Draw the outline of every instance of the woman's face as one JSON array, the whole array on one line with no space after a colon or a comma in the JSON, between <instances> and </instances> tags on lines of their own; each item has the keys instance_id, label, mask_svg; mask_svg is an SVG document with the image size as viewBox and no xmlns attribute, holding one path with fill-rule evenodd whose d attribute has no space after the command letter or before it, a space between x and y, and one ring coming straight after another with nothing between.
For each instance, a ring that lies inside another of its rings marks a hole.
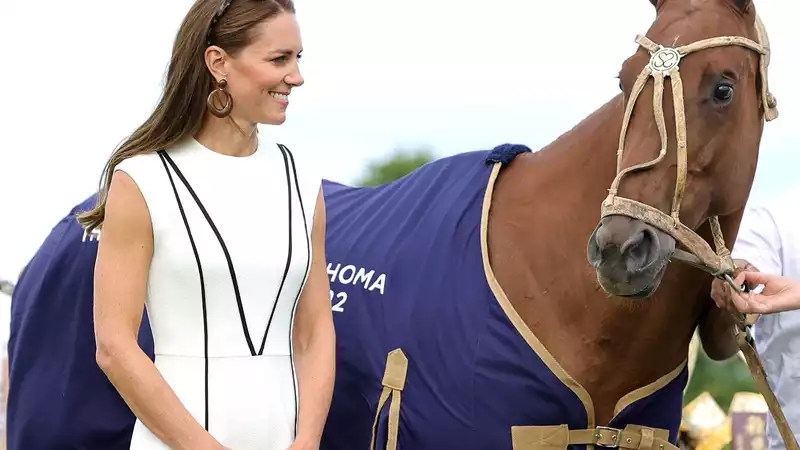
<instances>
[{"instance_id":1,"label":"woman's face","mask_svg":"<svg viewBox=\"0 0 800 450\"><path fill-rule=\"evenodd\" d=\"M232 97L234 105L231 115L236 118L251 123L278 125L285 121L291 90L302 85L304 81L299 69L299 62L302 45L299 27L293 13L282 12L255 27L253 42L236 55L226 59L223 69L227 74L228 91Z\"/></svg>"}]
</instances>

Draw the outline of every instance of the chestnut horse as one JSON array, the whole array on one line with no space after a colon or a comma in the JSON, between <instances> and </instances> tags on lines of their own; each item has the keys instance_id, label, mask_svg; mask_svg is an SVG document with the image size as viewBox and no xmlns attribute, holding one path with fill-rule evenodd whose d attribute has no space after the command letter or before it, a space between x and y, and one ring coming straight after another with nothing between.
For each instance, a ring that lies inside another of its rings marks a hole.
<instances>
[{"instance_id":1,"label":"chestnut horse","mask_svg":"<svg viewBox=\"0 0 800 450\"><path fill-rule=\"evenodd\" d=\"M486 280L509 325L557 378L577 398L582 417L581 429L565 428L565 416L550 415L534 423L515 423L524 413L500 423L504 409L535 410L558 400L504 389L503 383L523 383L511 373L528 355L515 346L514 355L495 363L498 393L480 392L476 383L462 378L448 356L457 351L433 323L466 322L463 317L425 317L416 311L406 314L372 291L334 299L339 343L336 387L322 449L362 448L371 427L373 448L428 450L436 448L485 449L561 448L576 445L663 449L675 442L675 432L631 430L636 421L608 428L623 409L669 385L676 384L667 402L670 428L680 422L679 402L685 382L685 367L690 339L698 327L706 352L714 359L726 359L739 351L733 332L735 318L716 308L710 297L711 280L731 276L736 269L724 244L734 241L754 177L764 122L777 117L776 102L767 89L768 39L751 0L650 0L658 14L645 36L636 38L640 48L621 65L620 94L539 152L524 152L494 166L484 193L480 229ZM443 178L456 159L444 158L379 191L342 187L327 187L329 265L348 258L382 265L380 239L372 230L353 231L353 226L379 222L381 213L364 212L368 207L337 208L349 196L372 209L420 195L438 199L435 189L463 189L456 179L439 178L453 187L407 188L427 172ZM382 257L396 268L428 264L410 253L415 246L434 255L450 248L440 240L425 241L421 231L398 231L393 252ZM401 301L424 303L470 302L448 273L429 280L403 279L403 284L428 284L439 296L422 300L405 297ZM372 340L384 340L400 348L382 356L387 368L382 380L373 370L377 355L368 354ZM447 206L435 203L408 209L422 228L434 209ZM425 351L436 353L442 362L423 360ZM460 237L463 220L457 221L451 235ZM340 266L329 267L333 283L339 275ZM496 425L500 439L485 439ZM516 338L507 334L503 346ZM473 369L465 362L461 372Z\"/></svg>"}]
</instances>

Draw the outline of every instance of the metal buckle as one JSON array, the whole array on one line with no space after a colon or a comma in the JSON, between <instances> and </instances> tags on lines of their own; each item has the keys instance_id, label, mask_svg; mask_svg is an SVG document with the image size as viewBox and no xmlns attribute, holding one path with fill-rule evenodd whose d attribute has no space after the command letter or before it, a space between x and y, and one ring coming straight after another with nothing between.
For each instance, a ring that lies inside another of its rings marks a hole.
<instances>
[{"instance_id":1,"label":"metal buckle","mask_svg":"<svg viewBox=\"0 0 800 450\"><path fill-rule=\"evenodd\" d=\"M753 332L753 328L752 325L745 325L744 328L745 335L745 339L747 343L754 347L755 347L755 340Z\"/></svg>"},{"instance_id":2,"label":"metal buckle","mask_svg":"<svg viewBox=\"0 0 800 450\"><path fill-rule=\"evenodd\" d=\"M730 274L724 274L723 279L735 290L742 293L747 292L747 287L745 282L745 286L740 286L736 285L733 279Z\"/></svg>"},{"instance_id":3,"label":"metal buckle","mask_svg":"<svg viewBox=\"0 0 800 450\"><path fill-rule=\"evenodd\" d=\"M595 427L594 440L594 445L610 448L618 447L621 440L622 430L609 427L599 426Z\"/></svg>"}]
</instances>

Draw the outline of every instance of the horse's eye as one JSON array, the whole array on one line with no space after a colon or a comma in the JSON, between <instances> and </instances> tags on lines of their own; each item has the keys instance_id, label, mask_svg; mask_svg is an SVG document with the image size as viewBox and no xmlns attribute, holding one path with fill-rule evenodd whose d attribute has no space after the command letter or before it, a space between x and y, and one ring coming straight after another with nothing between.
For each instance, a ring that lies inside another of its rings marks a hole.
<instances>
[{"instance_id":1,"label":"horse's eye","mask_svg":"<svg viewBox=\"0 0 800 450\"><path fill-rule=\"evenodd\" d=\"M726 104L730 102L733 97L734 89L732 85L723 82L717 85L714 90L713 94L713 98L716 103L721 104Z\"/></svg>"}]
</instances>

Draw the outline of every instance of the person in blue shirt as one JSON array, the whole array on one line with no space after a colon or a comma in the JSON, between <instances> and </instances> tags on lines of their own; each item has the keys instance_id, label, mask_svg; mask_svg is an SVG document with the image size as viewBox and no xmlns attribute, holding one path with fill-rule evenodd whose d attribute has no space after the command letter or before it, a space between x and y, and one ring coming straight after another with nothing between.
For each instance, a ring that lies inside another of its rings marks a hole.
<instances>
[{"instance_id":1,"label":"person in blue shirt","mask_svg":"<svg viewBox=\"0 0 800 450\"><path fill-rule=\"evenodd\" d=\"M84 450L120 450L129 448L135 417L117 391L96 363L95 354L96 350L93 321L93 284L94 266L100 234L86 234L76 219L78 213L92 209L97 195L93 195L74 208L56 224L21 274L12 297L10 332L8 348L10 381L7 410L7 450L79 449ZM145 313L138 336L139 346L153 360L153 341L148 320Z\"/></svg>"}]
</instances>

